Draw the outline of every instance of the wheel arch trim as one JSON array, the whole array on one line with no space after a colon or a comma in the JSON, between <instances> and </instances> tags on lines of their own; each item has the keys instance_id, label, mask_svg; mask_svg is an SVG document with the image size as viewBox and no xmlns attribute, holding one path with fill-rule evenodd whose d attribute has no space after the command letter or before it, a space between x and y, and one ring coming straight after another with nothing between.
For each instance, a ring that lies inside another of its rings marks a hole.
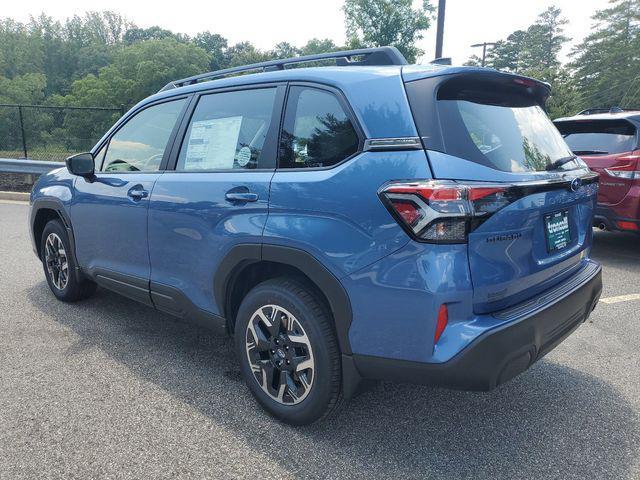
<instances>
[{"instance_id":1,"label":"wheel arch trim","mask_svg":"<svg viewBox=\"0 0 640 480\"><path fill-rule=\"evenodd\" d=\"M229 290L236 276L249 265L262 261L276 263L292 267L300 271L306 276L320 289L327 299L331 310L341 352L348 355L352 354L348 334L352 318L351 304L347 293L340 281L318 260L307 252L296 248L278 245L266 244L238 244L231 248L224 257L220 264L214 277L214 296L220 312L226 317L228 308L227 301Z\"/></svg>"},{"instance_id":2,"label":"wheel arch trim","mask_svg":"<svg viewBox=\"0 0 640 480\"><path fill-rule=\"evenodd\" d=\"M75 238L70 218L61 200L55 197L41 197L34 200L33 204L31 205L29 222L30 232L33 242L33 247L36 254L40 259L41 253L38 247L40 244L40 239L36 237L35 233L36 223L35 223L39 213L43 210L50 210L55 212L61 220L66 231L70 245L71 253L73 255L75 267L75 274L79 281L82 277L82 273L77 262Z\"/></svg>"}]
</instances>

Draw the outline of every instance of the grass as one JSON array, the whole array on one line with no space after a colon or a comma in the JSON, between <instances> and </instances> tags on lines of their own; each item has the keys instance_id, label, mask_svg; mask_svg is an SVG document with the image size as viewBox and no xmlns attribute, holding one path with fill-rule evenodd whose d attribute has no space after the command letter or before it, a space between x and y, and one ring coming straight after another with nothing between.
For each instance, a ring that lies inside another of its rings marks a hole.
<instances>
[{"instance_id":1,"label":"grass","mask_svg":"<svg viewBox=\"0 0 640 480\"><path fill-rule=\"evenodd\" d=\"M75 153L78 153L78 151L68 149L62 146L45 146L37 147L27 148L28 159L32 160L55 161L64 161L69 156ZM19 150L0 150L0 158L17 159L24 159L24 151L17 149Z\"/></svg>"}]
</instances>

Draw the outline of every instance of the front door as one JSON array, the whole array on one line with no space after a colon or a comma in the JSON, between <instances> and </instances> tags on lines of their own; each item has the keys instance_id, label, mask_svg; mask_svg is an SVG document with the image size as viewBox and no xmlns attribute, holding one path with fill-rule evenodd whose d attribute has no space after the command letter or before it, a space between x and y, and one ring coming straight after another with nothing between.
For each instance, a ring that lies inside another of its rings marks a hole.
<instances>
[{"instance_id":1,"label":"front door","mask_svg":"<svg viewBox=\"0 0 640 480\"><path fill-rule=\"evenodd\" d=\"M148 302L148 284L150 269L147 236L147 216L150 196L155 183L161 175L161 167L173 131L186 103L185 98L152 105L143 109L126 120L100 149L96 155L96 173L94 179L77 178L75 185L76 196L70 211L76 246L76 254L79 266L99 283L142 301Z\"/></svg>"}]
</instances>

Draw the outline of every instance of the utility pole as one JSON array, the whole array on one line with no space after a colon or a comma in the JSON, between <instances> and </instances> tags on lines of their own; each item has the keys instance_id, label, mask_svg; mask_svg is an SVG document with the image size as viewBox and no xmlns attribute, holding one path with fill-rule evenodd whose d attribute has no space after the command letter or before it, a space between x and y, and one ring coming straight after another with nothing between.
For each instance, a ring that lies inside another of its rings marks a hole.
<instances>
[{"instance_id":1,"label":"utility pole","mask_svg":"<svg viewBox=\"0 0 640 480\"><path fill-rule=\"evenodd\" d=\"M481 66L485 68L486 61L486 57L487 47L490 46L494 46L497 44L494 42L482 42L484 43L480 43L471 45L472 48L481 47L483 48L482 55L482 61Z\"/></svg>"},{"instance_id":2,"label":"utility pole","mask_svg":"<svg viewBox=\"0 0 640 480\"><path fill-rule=\"evenodd\" d=\"M439 0L438 5L437 25L436 42L435 58L437 59L442 58L443 42L444 25L446 4L446 0Z\"/></svg>"}]
</instances>

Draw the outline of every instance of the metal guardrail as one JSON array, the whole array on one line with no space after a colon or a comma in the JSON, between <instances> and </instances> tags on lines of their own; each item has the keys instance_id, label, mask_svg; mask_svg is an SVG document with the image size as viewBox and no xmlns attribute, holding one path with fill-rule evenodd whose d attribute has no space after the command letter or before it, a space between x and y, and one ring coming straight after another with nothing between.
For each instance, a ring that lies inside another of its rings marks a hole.
<instances>
[{"instance_id":1,"label":"metal guardrail","mask_svg":"<svg viewBox=\"0 0 640 480\"><path fill-rule=\"evenodd\" d=\"M39 175L47 173L51 170L66 166L64 162L54 162L30 160L4 159L0 158L0 173L15 173Z\"/></svg>"}]
</instances>

